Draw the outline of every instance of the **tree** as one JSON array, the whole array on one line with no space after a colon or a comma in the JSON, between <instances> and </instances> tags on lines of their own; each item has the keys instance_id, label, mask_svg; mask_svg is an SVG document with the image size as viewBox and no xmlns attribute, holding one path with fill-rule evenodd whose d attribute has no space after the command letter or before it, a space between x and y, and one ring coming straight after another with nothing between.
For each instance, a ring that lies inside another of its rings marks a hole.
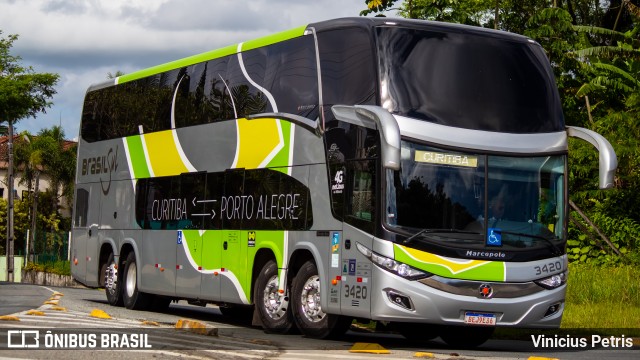
<instances>
[{"instance_id":1,"label":"tree","mask_svg":"<svg viewBox=\"0 0 640 360\"><path fill-rule=\"evenodd\" d=\"M14 208L14 198L13 189L14 185L13 166L13 125L20 120L27 117L35 117L39 112L44 112L52 104L49 100L56 92L54 88L59 78L58 74L44 73L36 73L33 68L21 65L21 58L11 54L10 50L19 35L10 35L6 38L2 37L2 33L0 30L0 123L6 122L8 126L8 187L9 193L7 217L7 244L6 248L7 260L8 280L13 282L14 226L13 222Z\"/></svg>"},{"instance_id":2,"label":"tree","mask_svg":"<svg viewBox=\"0 0 640 360\"><path fill-rule=\"evenodd\" d=\"M73 194L76 166L76 146L66 144L64 130L59 126L53 126L52 128L39 131L37 137L40 144L39 146L43 151L43 171L50 176L52 194L55 194L53 205L57 214L59 210L59 200L62 196L69 200L72 199Z\"/></svg>"}]
</instances>

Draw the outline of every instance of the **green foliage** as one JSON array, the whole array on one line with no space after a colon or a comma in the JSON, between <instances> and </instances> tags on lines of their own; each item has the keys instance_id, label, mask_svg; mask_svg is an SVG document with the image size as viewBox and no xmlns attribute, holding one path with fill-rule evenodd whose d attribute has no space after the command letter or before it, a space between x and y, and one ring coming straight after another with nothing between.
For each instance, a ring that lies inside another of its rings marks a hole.
<instances>
[{"instance_id":1,"label":"green foliage","mask_svg":"<svg viewBox=\"0 0 640 360\"><path fill-rule=\"evenodd\" d=\"M585 263L597 265L628 264L640 266L640 254L637 237L640 232L640 223L628 217L611 217L612 211L608 210L603 202L593 199L589 199L594 205L590 218L601 231L606 234L608 239L621 255L617 255L613 249L591 229L582 220L576 212L571 213L572 218L582 223L583 227L589 229L589 233L581 233L575 228L570 228L567 249L569 260L576 263Z\"/></svg>"},{"instance_id":2,"label":"green foliage","mask_svg":"<svg viewBox=\"0 0 640 360\"><path fill-rule=\"evenodd\" d=\"M361 11L359 16L365 16L372 13L381 13L391 9L397 0L365 0L365 2L367 9Z\"/></svg>"},{"instance_id":3,"label":"green foliage","mask_svg":"<svg viewBox=\"0 0 640 360\"><path fill-rule=\"evenodd\" d=\"M70 268L70 261L65 261L57 260L59 261L52 262L42 263L44 264L30 263L26 264L24 268L25 271L32 271L52 273L60 275L71 275Z\"/></svg>"},{"instance_id":4,"label":"green foliage","mask_svg":"<svg viewBox=\"0 0 640 360\"><path fill-rule=\"evenodd\" d=\"M639 266L625 265L601 267L590 264L570 264L566 300L566 305L562 323L562 328L618 328L640 328L640 282L636 279L640 278L640 270Z\"/></svg>"},{"instance_id":5,"label":"green foliage","mask_svg":"<svg viewBox=\"0 0 640 360\"><path fill-rule=\"evenodd\" d=\"M640 307L640 282L636 281L640 278L640 269L636 266L627 265L607 267L599 267L589 266L582 264L572 264L569 269L570 275L568 279L568 288L566 300L571 304L584 304L603 303L603 302L628 306Z\"/></svg>"},{"instance_id":6,"label":"green foliage","mask_svg":"<svg viewBox=\"0 0 640 360\"><path fill-rule=\"evenodd\" d=\"M17 254L22 254L25 247L26 232L30 225L29 218L29 201L27 201L16 199L14 203L14 233L15 239L14 248ZM7 229L7 201L0 198L0 243L4 245L6 243Z\"/></svg>"},{"instance_id":7,"label":"green foliage","mask_svg":"<svg viewBox=\"0 0 640 360\"><path fill-rule=\"evenodd\" d=\"M18 39L18 35L10 35L6 38L2 38L2 30L0 33L0 122L14 122L27 117L35 117L39 112L43 112L52 104L48 101L56 92L54 88L59 78L59 74L43 73L36 73L32 67L25 67L20 64L21 59L19 56L11 55L10 50L14 42Z\"/></svg>"}]
</instances>

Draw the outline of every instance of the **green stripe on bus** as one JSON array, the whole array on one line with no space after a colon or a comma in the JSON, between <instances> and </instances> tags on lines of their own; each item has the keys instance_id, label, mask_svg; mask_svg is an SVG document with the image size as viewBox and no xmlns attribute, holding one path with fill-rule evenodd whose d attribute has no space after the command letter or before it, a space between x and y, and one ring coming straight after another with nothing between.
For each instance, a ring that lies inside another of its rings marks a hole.
<instances>
[{"instance_id":1,"label":"green stripe on bus","mask_svg":"<svg viewBox=\"0 0 640 360\"><path fill-rule=\"evenodd\" d=\"M163 64L121 76L118 79L118 83L120 84L136 80L161 73L172 70L188 66L202 62L234 54L237 52L237 45L231 45L224 48L214 50L207 52L182 59Z\"/></svg>"},{"instance_id":2,"label":"green stripe on bus","mask_svg":"<svg viewBox=\"0 0 640 360\"><path fill-rule=\"evenodd\" d=\"M132 163L132 167L134 174L131 174L133 178L149 178L150 176L141 140L141 136L138 135L134 136L126 137L130 157Z\"/></svg>"},{"instance_id":3,"label":"green stripe on bus","mask_svg":"<svg viewBox=\"0 0 640 360\"><path fill-rule=\"evenodd\" d=\"M242 51L247 51L265 46L266 46L297 37L302 36L307 27L307 25L285 31L271 35L257 39L247 41L243 43L242 47Z\"/></svg>"},{"instance_id":4,"label":"green stripe on bus","mask_svg":"<svg viewBox=\"0 0 640 360\"><path fill-rule=\"evenodd\" d=\"M120 84L136 80L168 71L185 67L206 61L224 57L237 53L237 44L210 51L156 66L120 76L117 81ZM243 44L242 50L246 51L273 44L297 37L302 36L307 27L306 25L300 27L274 34L257 39L248 41Z\"/></svg>"}]
</instances>

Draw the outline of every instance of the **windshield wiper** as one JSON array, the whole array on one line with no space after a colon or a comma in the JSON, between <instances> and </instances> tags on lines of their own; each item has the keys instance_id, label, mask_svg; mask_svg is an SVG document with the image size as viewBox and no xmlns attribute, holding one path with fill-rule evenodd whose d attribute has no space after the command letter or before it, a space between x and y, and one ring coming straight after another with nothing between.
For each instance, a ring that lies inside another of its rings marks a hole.
<instances>
[{"instance_id":1,"label":"windshield wiper","mask_svg":"<svg viewBox=\"0 0 640 360\"><path fill-rule=\"evenodd\" d=\"M552 239L539 235L531 234L515 232L505 231L504 230L500 232L503 234L518 236L528 237L530 238L543 240L545 242L554 250L554 255L561 255L562 251L550 240ZM553 238L556 239L558 238Z\"/></svg>"},{"instance_id":2,"label":"windshield wiper","mask_svg":"<svg viewBox=\"0 0 640 360\"><path fill-rule=\"evenodd\" d=\"M408 244L414 240L416 238L424 234L437 233L446 233L469 234L479 234L477 233L478 232L453 229L422 229L409 237L403 241L403 244Z\"/></svg>"}]
</instances>

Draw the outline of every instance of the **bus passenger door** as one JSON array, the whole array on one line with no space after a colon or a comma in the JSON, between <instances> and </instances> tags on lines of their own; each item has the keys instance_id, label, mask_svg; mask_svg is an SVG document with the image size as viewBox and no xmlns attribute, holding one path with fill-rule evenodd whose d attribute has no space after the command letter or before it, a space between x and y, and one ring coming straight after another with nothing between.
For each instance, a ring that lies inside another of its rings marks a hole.
<instances>
[{"instance_id":1,"label":"bus passenger door","mask_svg":"<svg viewBox=\"0 0 640 360\"><path fill-rule=\"evenodd\" d=\"M76 202L74 216L74 224L72 237L71 260L71 269L73 277L85 284L87 280L87 266L89 254L97 252L97 225L100 214L100 193L97 191L96 184L90 184L84 185L78 184L76 191ZM90 247L91 252L87 252Z\"/></svg>"},{"instance_id":2,"label":"bus passenger door","mask_svg":"<svg viewBox=\"0 0 640 360\"><path fill-rule=\"evenodd\" d=\"M176 214L183 213L178 216L177 225L178 229L176 243L176 295L191 298L200 298L201 284L201 273L204 268L202 263L203 253L203 228L204 218L212 216L204 212L204 201L206 177L206 173L187 173L180 175L180 187L179 196L176 200L178 209Z\"/></svg>"}]
</instances>

